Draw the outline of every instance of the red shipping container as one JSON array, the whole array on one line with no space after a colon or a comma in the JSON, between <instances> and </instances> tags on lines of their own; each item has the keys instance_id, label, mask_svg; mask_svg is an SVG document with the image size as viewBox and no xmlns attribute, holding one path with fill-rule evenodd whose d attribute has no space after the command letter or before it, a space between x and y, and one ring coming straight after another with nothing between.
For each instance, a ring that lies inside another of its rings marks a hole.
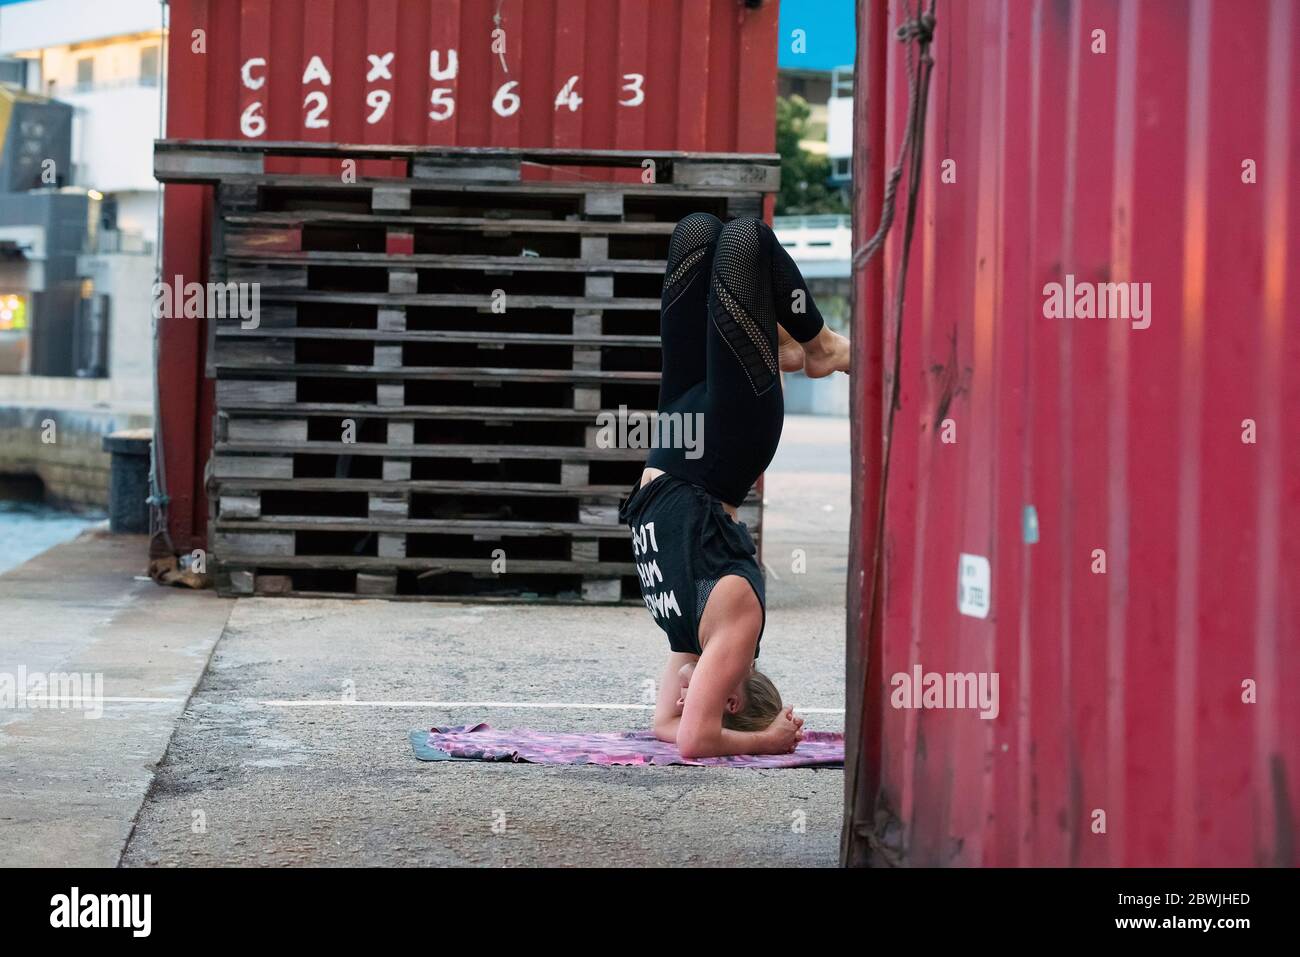
<instances>
[{"instance_id":1,"label":"red shipping container","mask_svg":"<svg viewBox=\"0 0 1300 957\"><path fill-rule=\"evenodd\" d=\"M769 152L774 148L777 5L773 1L756 8L734 0L344 0L172 0L170 10L166 115L168 138L388 144ZM204 333L200 323L166 322L159 329L160 432L167 484L170 535L177 550L203 545L207 514L202 473L211 448L212 386L204 377ZM164 204L163 276L203 280L209 251L210 197L203 186L168 186ZM323 160L273 167L320 171Z\"/></svg>"},{"instance_id":2,"label":"red shipping container","mask_svg":"<svg viewBox=\"0 0 1300 957\"><path fill-rule=\"evenodd\" d=\"M907 179L884 253L856 277L855 514L849 624L850 697L845 860L923 865L1175 866L1296 865L1300 758L1300 327L1294 303L1300 294L1300 9L1290 0L1073 0L939 0L917 222L902 318L900 400L894 419L883 530L875 518L889 376L895 359L892 298L899 270ZM897 153L908 108L905 50L892 33L910 5L861 2L859 12L856 244L876 230L884 175ZM999 675L997 717L966 708L896 707L921 673ZM1112 318L1052 318L1057 300L1087 313L1086 289L1105 293ZM869 594L878 530L883 564L874 622ZM1139 283L1126 309L1109 283Z\"/></svg>"}]
</instances>

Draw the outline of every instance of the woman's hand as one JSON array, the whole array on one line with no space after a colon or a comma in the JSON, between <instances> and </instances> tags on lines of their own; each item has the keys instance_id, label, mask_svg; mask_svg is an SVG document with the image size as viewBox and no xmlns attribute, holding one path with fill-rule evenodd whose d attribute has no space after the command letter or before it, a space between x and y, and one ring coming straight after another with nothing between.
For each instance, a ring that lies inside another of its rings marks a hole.
<instances>
[{"instance_id":1,"label":"woman's hand","mask_svg":"<svg viewBox=\"0 0 1300 957\"><path fill-rule=\"evenodd\" d=\"M804 719L793 715L793 705L787 705L762 733L763 737L764 749L761 753L782 754L793 752L803 737L803 729Z\"/></svg>"},{"instance_id":2,"label":"woman's hand","mask_svg":"<svg viewBox=\"0 0 1300 957\"><path fill-rule=\"evenodd\" d=\"M690 681L696 666L696 662L692 660L680 668L678 672L678 680L680 684L680 693L675 703L676 714L681 715L684 709L686 697L688 693Z\"/></svg>"}]
</instances>

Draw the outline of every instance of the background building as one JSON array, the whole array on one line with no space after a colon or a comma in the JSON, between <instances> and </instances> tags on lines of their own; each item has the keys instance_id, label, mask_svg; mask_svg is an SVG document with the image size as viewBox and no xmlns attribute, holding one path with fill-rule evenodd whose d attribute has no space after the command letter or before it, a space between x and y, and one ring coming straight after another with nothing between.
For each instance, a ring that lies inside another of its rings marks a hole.
<instances>
[{"instance_id":1,"label":"background building","mask_svg":"<svg viewBox=\"0 0 1300 957\"><path fill-rule=\"evenodd\" d=\"M152 175L152 143L159 129L163 35L162 5L155 0L12 0L0 4L0 57L12 61L0 78L18 81L25 90L54 98L73 107L72 169L65 182L97 189L104 197L102 209L108 232L101 238L101 248L112 245L131 251L151 246L157 236L158 186Z\"/></svg>"},{"instance_id":2,"label":"background building","mask_svg":"<svg viewBox=\"0 0 1300 957\"><path fill-rule=\"evenodd\" d=\"M152 404L153 379L150 292L154 280L160 192L152 174L152 142L159 130L165 8L154 0L0 0L0 132L5 146L0 161L0 308L0 345L0 373L48 381L5 381L0 398L69 402L117 402L144 409ZM11 296L20 304L21 316L5 306Z\"/></svg>"}]
</instances>

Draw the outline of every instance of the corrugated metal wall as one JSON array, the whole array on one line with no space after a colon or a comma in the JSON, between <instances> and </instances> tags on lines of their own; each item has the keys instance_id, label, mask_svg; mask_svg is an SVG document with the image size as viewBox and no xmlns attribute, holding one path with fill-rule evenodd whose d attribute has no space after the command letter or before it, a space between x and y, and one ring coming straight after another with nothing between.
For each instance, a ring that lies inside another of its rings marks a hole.
<instances>
[{"instance_id":1,"label":"corrugated metal wall","mask_svg":"<svg viewBox=\"0 0 1300 957\"><path fill-rule=\"evenodd\" d=\"M171 138L298 140L327 142L770 152L774 144L777 9L774 1L754 10L735 0L335 0L173 0L170 5L166 134ZM173 542L179 549L201 544L206 516L202 470L211 446L212 388L203 378L203 332L198 323L167 322L160 329L162 424ZM203 277L210 213L201 187L170 186L165 199L164 276ZM319 171L321 161L297 161L296 169ZM494 46L494 29L504 30L504 50Z\"/></svg>"},{"instance_id":2,"label":"corrugated metal wall","mask_svg":"<svg viewBox=\"0 0 1300 957\"><path fill-rule=\"evenodd\" d=\"M1300 436L1300 188L1300 10L1290 1L940 0L918 226L906 295L901 381L885 522L882 619L874 635L862 611L851 617L851 686L866 702L846 858L861 861L872 836L898 862L949 865L1295 865L1300 764ZM859 90L885 112L883 158L878 130L860 129L860 173L895 157L908 102L902 46L889 35L902 13L895 2L878 18L862 3ZM997 672L1001 710L993 721L968 710L893 708L894 674ZM1044 286L1072 275L1076 283L1149 282L1150 327L1119 319L1046 319ZM858 374L857 489L868 493L879 461L880 378ZM987 618L958 613L958 555L987 557L991 571ZM857 282L859 328L879 338L886 323L869 269ZM856 582L866 591L874 517L855 526ZM884 296L891 298L901 251L897 224L883 261ZM880 206L859 193L858 242L874 231ZM886 70L871 40L888 47Z\"/></svg>"}]
</instances>

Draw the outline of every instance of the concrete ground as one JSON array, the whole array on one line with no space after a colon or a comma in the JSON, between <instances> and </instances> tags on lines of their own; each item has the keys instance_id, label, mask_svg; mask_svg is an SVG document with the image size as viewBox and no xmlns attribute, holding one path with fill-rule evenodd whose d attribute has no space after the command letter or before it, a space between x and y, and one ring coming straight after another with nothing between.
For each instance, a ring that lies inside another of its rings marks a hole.
<instances>
[{"instance_id":1,"label":"concrete ground","mask_svg":"<svg viewBox=\"0 0 1300 957\"><path fill-rule=\"evenodd\" d=\"M91 532L49 550L0 577L0 862L7 866L53 865L114 866L119 860L134 819L188 699L197 684L234 603L211 594L160 588L147 579L135 580L146 566L146 538ZM76 676L76 682L61 685L55 702L29 683L33 677L50 675Z\"/></svg>"},{"instance_id":2,"label":"concrete ground","mask_svg":"<svg viewBox=\"0 0 1300 957\"><path fill-rule=\"evenodd\" d=\"M237 601L203 676L176 726L120 859L127 866L250 865L783 865L828 866L836 864L844 779L841 770L759 770L677 767L608 767L418 762L406 742L409 728L485 721L496 726L606 730L645 727L650 711L591 707L640 704L661 670L667 644L641 608L416 603L252 598ZM769 567L769 616L760 664L795 706L810 709L808 728L842 729L844 604L849 508L848 429L844 419L790 417L779 457L768 474L764 554ZM28 763L25 780L8 797L52 789L55 777L87 784L86 766L66 763L55 753L44 771ZM149 764L144 750L127 762L93 747L99 763ZM79 828L77 809L68 805L62 841ZM194 604L220 599L147 587ZM559 709L526 709L520 703L580 704ZM0 803L0 842L7 838L3 817L15 811ZM204 654L192 627L188 653Z\"/></svg>"}]
</instances>

